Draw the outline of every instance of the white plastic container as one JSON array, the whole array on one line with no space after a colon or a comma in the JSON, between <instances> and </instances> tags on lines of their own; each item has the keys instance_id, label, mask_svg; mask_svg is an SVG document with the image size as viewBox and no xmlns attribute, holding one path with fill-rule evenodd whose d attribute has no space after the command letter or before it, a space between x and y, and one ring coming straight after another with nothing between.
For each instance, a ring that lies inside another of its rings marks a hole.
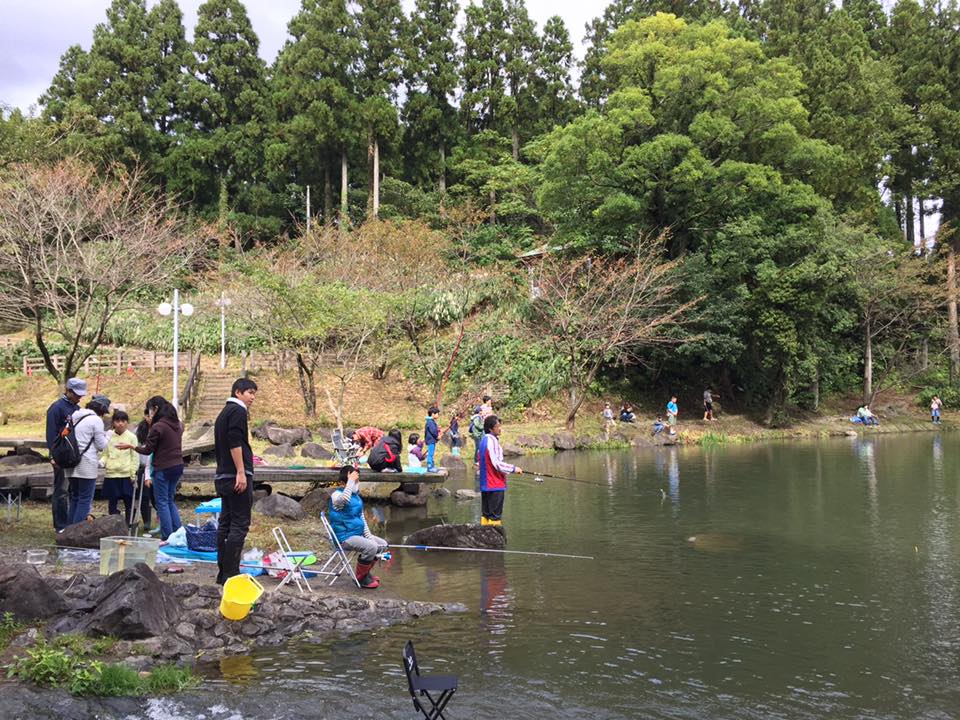
<instances>
[{"instance_id":1,"label":"white plastic container","mask_svg":"<svg viewBox=\"0 0 960 720\"><path fill-rule=\"evenodd\" d=\"M45 550L32 549L26 551L26 563L33 565L41 565L45 563L50 551Z\"/></svg>"},{"instance_id":2,"label":"white plastic container","mask_svg":"<svg viewBox=\"0 0 960 720\"><path fill-rule=\"evenodd\" d=\"M157 552L161 540L154 538L128 537L107 537L100 540L100 575L108 575L126 569L131 568L138 563L143 562L153 569L155 565Z\"/></svg>"}]
</instances>

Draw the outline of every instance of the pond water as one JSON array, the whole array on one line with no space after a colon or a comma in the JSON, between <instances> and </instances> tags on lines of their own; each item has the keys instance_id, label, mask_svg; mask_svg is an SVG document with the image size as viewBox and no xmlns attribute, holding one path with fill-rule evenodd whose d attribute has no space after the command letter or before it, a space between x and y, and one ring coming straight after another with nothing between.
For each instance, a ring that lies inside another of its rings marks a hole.
<instances>
[{"instance_id":1,"label":"pond water","mask_svg":"<svg viewBox=\"0 0 960 720\"><path fill-rule=\"evenodd\" d=\"M448 718L945 718L960 715L960 527L960 435L915 434L812 442L565 454L524 459L525 468L575 477L584 482L516 480L506 495L505 520L511 549L593 555L594 561L471 553L395 551L393 564L378 571L385 585L403 597L462 602L470 609L466 615L438 617L357 637L268 649L200 668L209 679L200 691L133 710L106 703L95 709L104 718L409 718L414 716L399 658L404 641L414 639L423 671L459 674L461 687L448 707ZM462 503L448 498L414 510L384 509L387 538L396 542L415 529L440 522L478 522L479 502ZM472 487L469 476L449 485Z\"/></svg>"}]
</instances>

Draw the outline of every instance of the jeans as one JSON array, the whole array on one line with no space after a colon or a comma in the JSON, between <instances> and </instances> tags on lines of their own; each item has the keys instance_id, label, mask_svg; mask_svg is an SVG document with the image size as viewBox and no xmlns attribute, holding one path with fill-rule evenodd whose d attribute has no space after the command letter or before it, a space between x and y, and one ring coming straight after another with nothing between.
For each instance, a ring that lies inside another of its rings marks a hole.
<instances>
[{"instance_id":1,"label":"jeans","mask_svg":"<svg viewBox=\"0 0 960 720\"><path fill-rule=\"evenodd\" d=\"M68 485L68 512L70 525L84 521L90 513L96 488L96 478L70 478Z\"/></svg>"},{"instance_id":2,"label":"jeans","mask_svg":"<svg viewBox=\"0 0 960 720\"><path fill-rule=\"evenodd\" d=\"M163 469L154 469L153 476L153 486L158 518L160 523L161 537L164 541L174 532L182 526L175 502L175 492L183 472L183 464Z\"/></svg>"},{"instance_id":3,"label":"jeans","mask_svg":"<svg viewBox=\"0 0 960 720\"><path fill-rule=\"evenodd\" d=\"M68 499L68 482L64 474L63 468L55 467L54 469L53 492L51 504L53 525L56 531L61 530L70 524L71 517Z\"/></svg>"},{"instance_id":4,"label":"jeans","mask_svg":"<svg viewBox=\"0 0 960 720\"><path fill-rule=\"evenodd\" d=\"M427 445L427 467L429 471L435 468L435 463L434 459L435 457L436 443Z\"/></svg>"}]
</instances>

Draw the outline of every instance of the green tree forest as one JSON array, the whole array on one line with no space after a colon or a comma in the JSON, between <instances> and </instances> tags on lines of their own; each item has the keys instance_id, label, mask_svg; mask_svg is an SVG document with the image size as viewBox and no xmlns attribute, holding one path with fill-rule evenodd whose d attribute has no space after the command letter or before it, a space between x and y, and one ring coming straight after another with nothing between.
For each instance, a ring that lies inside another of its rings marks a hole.
<instances>
[{"instance_id":1,"label":"green tree forest","mask_svg":"<svg viewBox=\"0 0 960 720\"><path fill-rule=\"evenodd\" d=\"M573 383L546 337L557 337L536 306L544 253L580 267L585 257L621 270L640 246L664 265L648 270L673 308L644 306L645 318L670 317L652 340L610 353L593 324L576 353L600 353L600 367L582 390L638 394L675 389L692 395L710 383L727 403L779 423L793 407L814 409L826 393L861 393L867 402L884 386L923 388L960 403L955 227L960 208L960 9L956 1L766 0L668 2L616 0L588 25L582 62L576 59L567 26L557 15L538 27L522 0L415 0L409 13L398 0L305 0L288 24L288 40L271 64L259 58L257 37L241 0L209 0L201 5L191 41L176 0L114 0L86 49L67 47L35 117L9 110L0 121L0 171L76 158L108 174L131 170L209 237L189 283L211 278L210 265L256 285L265 259L299 259L301 273L260 288L291 297L311 292L350 305L348 286L365 302L387 291L397 294L366 346L381 374L397 357L385 348L406 347L409 372L420 372L438 395L464 389L472 378L504 378L520 406ZM363 245L392 248L393 236L410 237L410 257L361 257L355 279L336 255ZM337 337L328 322L310 341L328 354ZM611 304L584 313L616 314Z\"/></svg>"}]
</instances>

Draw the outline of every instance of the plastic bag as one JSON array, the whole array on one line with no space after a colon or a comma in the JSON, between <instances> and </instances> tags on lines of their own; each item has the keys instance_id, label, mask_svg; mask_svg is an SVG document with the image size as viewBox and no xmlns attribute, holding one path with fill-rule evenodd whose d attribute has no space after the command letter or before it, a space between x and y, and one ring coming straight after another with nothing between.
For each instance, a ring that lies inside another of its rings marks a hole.
<instances>
[{"instance_id":1,"label":"plastic bag","mask_svg":"<svg viewBox=\"0 0 960 720\"><path fill-rule=\"evenodd\" d=\"M243 562L255 565L259 565L263 564L263 552L257 548L253 548L243 553L242 558ZM260 567L245 567L241 564L241 572L253 576L258 576L264 574L267 571Z\"/></svg>"},{"instance_id":2,"label":"plastic bag","mask_svg":"<svg viewBox=\"0 0 960 720\"><path fill-rule=\"evenodd\" d=\"M173 547L187 547L186 532L185 526L183 526L167 537L167 544Z\"/></svg>"}]
</instances>

